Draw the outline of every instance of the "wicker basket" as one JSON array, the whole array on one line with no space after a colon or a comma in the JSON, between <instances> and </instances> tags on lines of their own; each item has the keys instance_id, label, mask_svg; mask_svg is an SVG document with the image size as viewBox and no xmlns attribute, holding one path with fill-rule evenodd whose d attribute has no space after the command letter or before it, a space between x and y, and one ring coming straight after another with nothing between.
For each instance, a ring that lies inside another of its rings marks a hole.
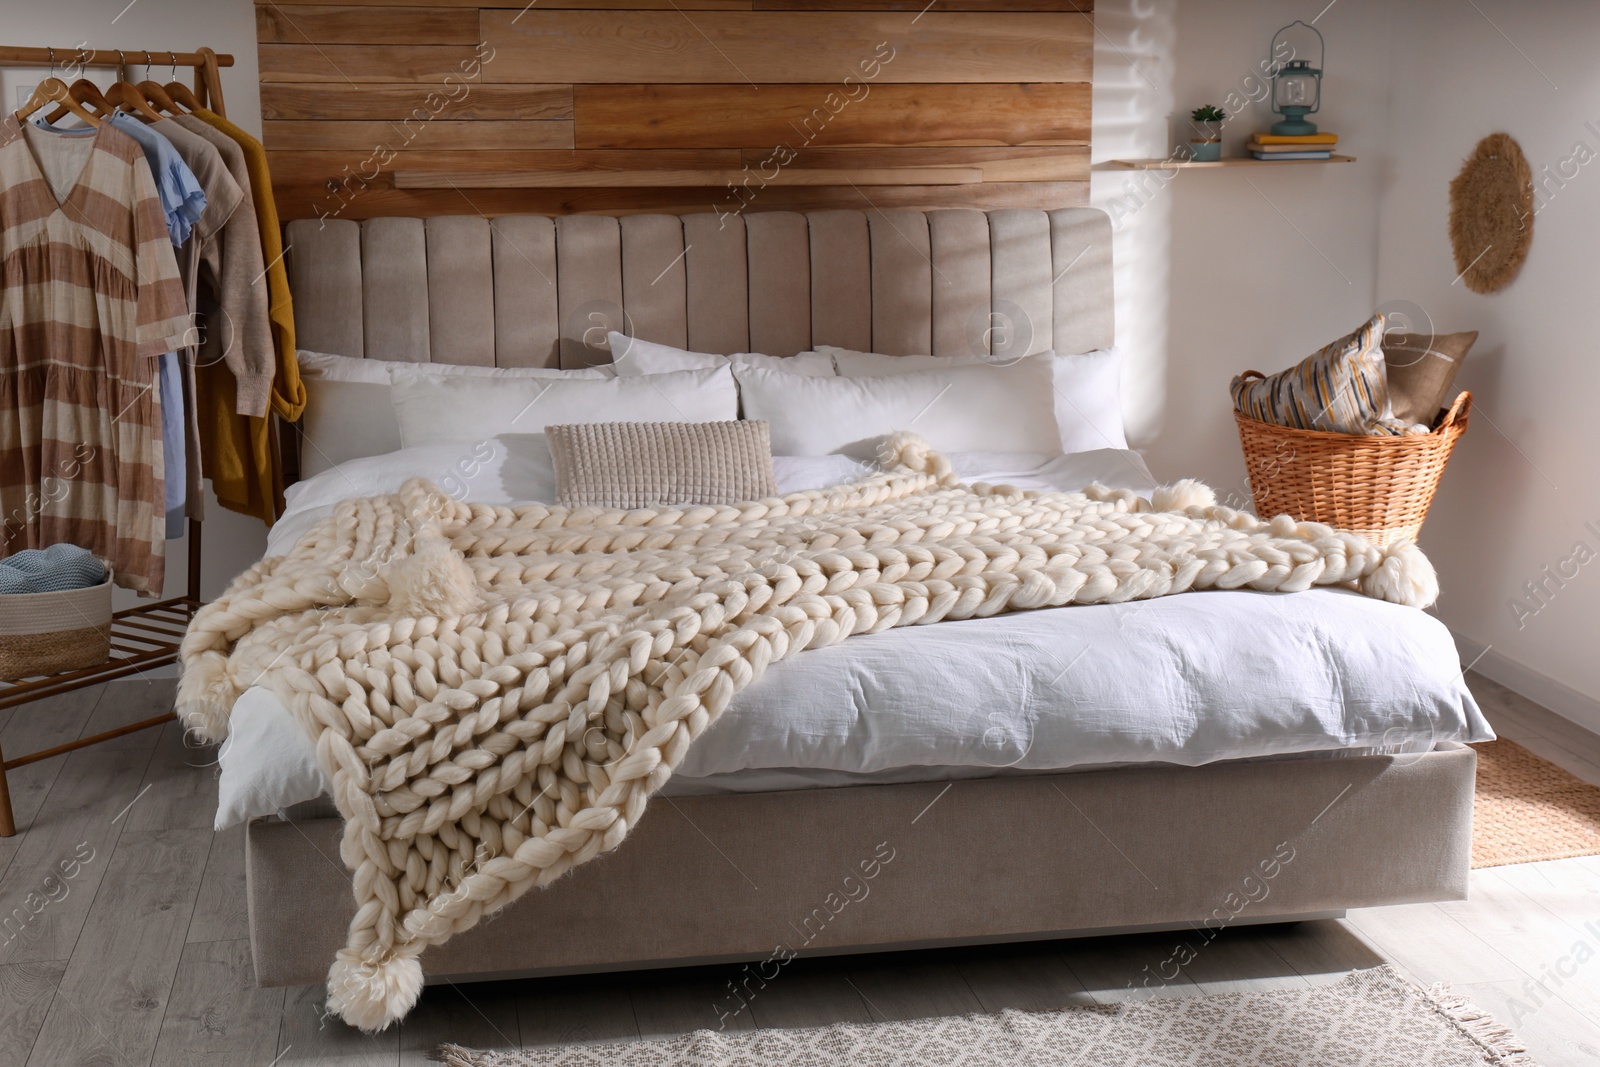
<instances>
[{"instance_id":1,"label":"wicker basket","mask_svg":"<svg viewBox=\"0 0 1600 1067\"><path fill-rule=\"evenodd\" d=\"M1431 434L1404 436L1367 436L1297 429L1261 422L1235 411L1257 514L1265 518L1281 514L1357 533L1382 546L1401 538L1416 540L1451 452L1467 426L1471 395L1462 391Z\"/></svg>"},{"instance_id":2,"label":"wicker basket","mask_svg":"<svg viewBox=\"0 0 1600 1067\"><path fill-rule=\"evenodd\" d=\"M0 595L0 680L8 681L53 674L95 666L109 660L112 616L112 582L109 578L97 586L68 591Z\"/></svg>"}]
</instances>

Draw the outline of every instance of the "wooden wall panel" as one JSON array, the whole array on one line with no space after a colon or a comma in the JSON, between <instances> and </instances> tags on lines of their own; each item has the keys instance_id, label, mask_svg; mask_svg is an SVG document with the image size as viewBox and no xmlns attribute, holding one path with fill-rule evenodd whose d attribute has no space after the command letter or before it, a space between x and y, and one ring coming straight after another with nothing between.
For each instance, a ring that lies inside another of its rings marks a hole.
<instances>
[{"instance_id":1,"label":"wooden wall panel","mask_svg":"<svg viewBox=\"0 0 1600 1067\"><path fill-rule=\"evenodd\" d=\"M287 11L276 2L256 7L258 42L346 44L477 44L479 40L477 11L462 8L303 6Z\"/></svg>"},{"instance_id":2,"label":"wooden wall panel","mask_svg":"<svg viewBox=\"0 0 1600 1067\"><path fill-rule=\"evenodd\" d=\"M573 93L571 85L477 85L453 98L447 89L421 93L414 84L355 84L332 91L324 84L265 83L261 87L262 120L404 120L424 112L435 118L467 120L522 120L571 119Z\"/></svg>"},{"instance_id":3,"label":"wooden wall panel","mask_svg":"<svg viewBox=\"0 0 1600 1067\"><path fill-rule=\"evenodd\" d=\"M574 113L578 148L702 148L788 145L795 148L861 145L1087 145L1090 137L1091 86L1086 82L1041 84L945 85L879 85L857 102L849 103L830 85L767 85L755 94L746 87L722 85L574 86Z\"/></svg>"},{"instance_id":4,"label":"wooden wall panel","mask_svg":"<svg viewBox=\"0 0 1600 1067\"><path fill-rule=\"evenodd\" d=\"M341 151L358 156L382 144L397 152L408 152L426 146L432 149L472 149L487 143L496 143L507 149L564 149L573 147L573 124L568 121L459 121L440 119L418 124L412 128L390 121L268 121L263 123L263 142L267 148Z\"/></svg>"},{"instance_id":5,"label":"wooden wall panel","mask_svg":"<svg viewBox=\"0 0 1600 1067\"><path fill-rule=\"evenodd\" d=\"M636 12L548 11L535 8L525 11L484 9L481 14L481 35L497 56L484 70L488 82L515 81L519 72L539 69L541 80L572 83L635 84L724 82L748 86L815 82L820 74L838 81L850 75L876 84L938 82L952 83L1035 82L1058 79L1064 71L1084 71L1092 61L1093 34L1091 21L1077 15L930 11L916 16L903 12L709 12L689 20L680 12Z\"/></svg>"},{"instance_id":6,"label":"wooden wall panel","mask_svg":"<svg viewBox=\"0 0 1600 1067\"><path fill-rule=\"evenodd\" d=\"M1087 200L1093 43L1092 0L879 0L540 0L535 7L518 0L256 0L263 126L282 218L363 218L399 215L690 212L965 206L988 208L1058 206Z\"/></svg>"}]
</instances>

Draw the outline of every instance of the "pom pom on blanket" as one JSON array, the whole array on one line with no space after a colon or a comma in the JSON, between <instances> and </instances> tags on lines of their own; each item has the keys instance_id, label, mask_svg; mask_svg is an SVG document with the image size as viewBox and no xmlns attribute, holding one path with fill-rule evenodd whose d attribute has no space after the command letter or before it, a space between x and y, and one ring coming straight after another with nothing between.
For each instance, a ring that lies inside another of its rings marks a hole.
<instances>
[{"instance_id":1,"label":"pom pom on blanket","mask_svg":"<svg viewBox=\"0 0 1600 1067\"><path fill-rule=\"evenodd\" d=\"M218 651L204 651L192 657L185 657L177 691L176 709L186 728L207 743L221 743L228 735L228 716L241 692L234 681L229 658Z\"/></svg>"},{"instance_id":2,"label":"pom pom on blanket","mask_svg":"<svg viewBox=\"0 0 1600 1067\"><path fill-rule=\"evenodd\" d=\"M1211 488L1194 479L1183 479L1172 485L1159 487L1151 493L1151 507L1157 511L1182 511L1192 507L1208 507L1216 504L1215 493Z\"/></svg>"},{"instance_id":3,"label":"pom pom on blanket","mask_svg":"<svg viewBox=\"0 0 1600 1067\"><path fill-rule=\"evenodd\" d=\"M381 575L389 590L388 606L396 615L414 617L458 617L470 610L477 600L476 578L463 558L435 526L428 524L416 532L411 553L390 564Z\"/></svg>"},{"instance_id":4,"label":"pom pom on blanket","mask_svg":"<svg viewBox=\"0 0 1600 1067\"><path fill-rule=\"evenodd\" d=\"M420 963L414 955L394 955L377 962L364 959L350 948L339 950L329 973L327 1009L355 1027L370 1033L383 1029L406 1015L415 1004L423 987L423 971Z\"/></svg>"},{"instance_id":5,"label":"pom pom on blanket","mask_svg":"<svg viewBox=\"0 0 1600 1067\"><path fill-rule=\"evenodd\" d=\"M1393 603L1425 608L1433 605L1438 598L1439 588L1436 572L1431 562L1413 541L1401 539L1383 549L1383 557L1376 569L1362 578L1359 584L1363 594Z\"/></svg>"},{"instance_id":6,"label":"pom pom on blanket","mask_svg":"<svg viewBox=\"0 0 1600 1067\"><path fill-rule=\"evenodd\" d=\"M933 450L926 440L911 431L896 431L883 439L878 448L877 453L880 467L886 471L904 471L933 475L941 484L948 485L958 484L949 459L941 452Z\"/></svg>"}]
</instances>

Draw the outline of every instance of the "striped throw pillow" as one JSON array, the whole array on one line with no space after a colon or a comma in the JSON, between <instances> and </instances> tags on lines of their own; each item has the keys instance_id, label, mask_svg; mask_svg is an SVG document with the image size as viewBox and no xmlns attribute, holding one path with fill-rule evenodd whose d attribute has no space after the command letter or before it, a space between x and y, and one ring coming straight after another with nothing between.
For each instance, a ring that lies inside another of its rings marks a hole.
<instances>
[{"instance_id":1,"label":"striped throw pillow","mask_svg":"<svg viewBox=\"0 0 1600 1067\"><path fill-rule=\"evenodd\" d=\"M1395 417L1391 406L1383 351L1384 317L1379 313L1357 330L1328 345L1291 368L1264 378L1234 377L1230 390L1237 410L1259 421L1301 429L1364 435L1401 435L1427 431Z\"/></svg>"}]
</instances>

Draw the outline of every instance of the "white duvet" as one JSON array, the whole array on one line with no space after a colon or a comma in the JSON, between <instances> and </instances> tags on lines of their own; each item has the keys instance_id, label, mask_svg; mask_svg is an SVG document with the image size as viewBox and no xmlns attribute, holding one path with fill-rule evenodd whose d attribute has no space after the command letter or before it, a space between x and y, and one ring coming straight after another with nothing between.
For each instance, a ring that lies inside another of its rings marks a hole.
<instances>
[{"instance_id":1,"label":"white duvet","mask_svg":"<svg viewBox=\"0 0 1600 1067\"><path fill-rule=\"evenodd\" d=\"M788 789L872 782L923 781L1152 762L1186 765L1283 755L1426 750L1439 743L1489 741L1493 734L1465 686L1452 637L1439 621L1421 612L1334 589L1299 593L1203 592L1117 605L1078 606L868 634L772 665L692 747L666 791L670 794ZM541 435L513 435L474 445L434 445L347 463L295 487L269 541L269 554L281 553L342 498L395 491L407 477L426 476L465 499L498 502L553 498L553 476ZM311 742L272 693L252 687L236 703L220 762L218 829L322 796L328 790ZM1005 481L1029 488L1077 490L1092 481L1144 491L1154 485L1137 453L1107 450L1059 457L980 455L953 456L958 472L968 481ZM866 469L842 456L774 460L782 492L848 481Z\"/></svg>"}]
</instances>

